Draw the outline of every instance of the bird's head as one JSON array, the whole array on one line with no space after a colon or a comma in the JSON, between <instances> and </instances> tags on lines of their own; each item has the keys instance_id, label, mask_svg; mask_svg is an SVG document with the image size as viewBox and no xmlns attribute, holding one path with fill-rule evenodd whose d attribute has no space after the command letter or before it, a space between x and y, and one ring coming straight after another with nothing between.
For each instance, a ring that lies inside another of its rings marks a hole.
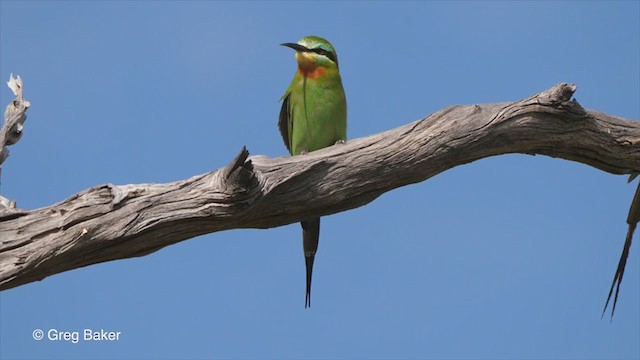
<instances>
[{"instance_id":1,"label":"bird's head","mask_svg":"<svg viewBox=\"0 0 640 360\"><path fill-rule=\"evenodd\" d=\"M337 54L334 48L330 42L323 38L315 36L306 36L296 43L283 43L282 46L290 47L296 51L296 58L299 69L306 73L315 71L319 67L326 69L329 68L338 68L338 63Z\"/></svg>"}]
</instances>

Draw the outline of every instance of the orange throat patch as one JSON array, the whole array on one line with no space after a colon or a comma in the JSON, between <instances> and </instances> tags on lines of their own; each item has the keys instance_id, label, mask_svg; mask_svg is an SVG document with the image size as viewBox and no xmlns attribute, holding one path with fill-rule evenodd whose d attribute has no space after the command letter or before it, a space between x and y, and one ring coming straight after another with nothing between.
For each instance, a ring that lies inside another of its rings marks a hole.
<instances>
[{"instance_id":1,"label":"orange throat patch","mask_svg":"<svg viewBox=\"0 0 640 360\"><path fill-rule=\"evenodd\" d=\"M313 79L317 79L323 76L326 71L326 68L320 66L317 66L313 67L309 67L303 68L299 67L298 71L302 76Z\"/></svg>"},{"instance_id":2,"label":"orange throat patch","mask_svg":"<svg viewBox=\"0 0 640 360\"><path fill-rule=\"evenodd\" d=\"M296 59L298 63L298 73L305 77L313 79L317 79L323 76L326 72L326 68L318 65L315 60L314 56L307 53L296 53Z\"/></svg>"}]
</instances>

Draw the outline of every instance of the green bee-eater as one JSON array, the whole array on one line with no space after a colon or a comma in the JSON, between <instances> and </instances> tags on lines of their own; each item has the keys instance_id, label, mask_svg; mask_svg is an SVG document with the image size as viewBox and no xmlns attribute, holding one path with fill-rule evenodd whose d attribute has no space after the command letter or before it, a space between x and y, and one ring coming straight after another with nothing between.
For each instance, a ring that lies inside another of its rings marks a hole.
<instances>
[{"instance_id":1,"label":"green bee-eater","mask_svg":"<svg viewBox=\"0 0 640 360\"><path fill-rule=\"evenodd\" d=\"M285 144L291 155L305 154L346 140L346 129L347 107L345 94L339 72L337 55L333 46L325 39L314 36L306 36L297 43L288 43L280 44L295 49L298 68L292 81L282 98L283 102L279 117L278 125ZM301 221L303 233L303 246L306 268L306 287L305 308L310 307L310 296L312 273L315 254L318 246L320 225L320 218L312 218Z\"/></svg>"}]
</instances>

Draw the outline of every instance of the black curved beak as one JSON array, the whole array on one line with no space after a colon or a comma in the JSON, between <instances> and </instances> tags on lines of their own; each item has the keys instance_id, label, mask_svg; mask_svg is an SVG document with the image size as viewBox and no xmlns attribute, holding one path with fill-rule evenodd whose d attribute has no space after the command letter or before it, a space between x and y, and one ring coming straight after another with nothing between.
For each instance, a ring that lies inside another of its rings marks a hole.
<instances>
[{"instance_id":1,"label":"black curved beak","mask_svg":"<svg viewBox=\"0 0 640 360\"><path fill-rule=\"evenodd\" d=\"M300 45L296 43L282 43L281 46L285 46L293 49L297 51L298 52L305 52L310 50L304 46Z\"/></svg>"}]
</instances>

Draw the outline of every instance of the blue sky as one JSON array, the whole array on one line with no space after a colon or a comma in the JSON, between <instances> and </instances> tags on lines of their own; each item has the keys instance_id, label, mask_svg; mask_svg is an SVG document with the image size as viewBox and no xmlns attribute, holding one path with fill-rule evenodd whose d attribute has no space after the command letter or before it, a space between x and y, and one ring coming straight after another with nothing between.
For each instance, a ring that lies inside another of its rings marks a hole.
<instances>
[{"instance_id":1,"label":"blue sky","mask_svg":"<svg viewBox=\"0 0 640 360\"><path fill-rule=\"evenodd\" d=\"M264 230L233 230L194 238L141 258L114 261L71 271L0 293L0 357L82 359L133 358L409 358L554 358L619 359L640 357L640 248L633 244L613 323L599 318L626 234L626 216L635 188L626 179L578 163L541 156L505 155L454 168L427 181L388 192L367 206L323 218L320 246L315 265L312 309L304 310L304 265L299 224ZM578 84L576 99L585 107L636 120L640 119L640 2L349 2L345 3L117 2L0 2L0 75L4 83L11 72L24 78L27 99L31 102L24 136L3 167L1 192L27 210L47 206L94 185L171 182L225 166L245 144L253 155L286 156L276 124L281 97L296 69L292 50L277 45L312 34L328 38L337 49L349 107L348 138L362 137L406 124L447 106L519 100L564 81ZM120 341L71 343L32 339L33 330L81 331L86 328L121 331ZM13 97L4 84L0 90L2 109Z\"/></svg>"}]
</instances>

